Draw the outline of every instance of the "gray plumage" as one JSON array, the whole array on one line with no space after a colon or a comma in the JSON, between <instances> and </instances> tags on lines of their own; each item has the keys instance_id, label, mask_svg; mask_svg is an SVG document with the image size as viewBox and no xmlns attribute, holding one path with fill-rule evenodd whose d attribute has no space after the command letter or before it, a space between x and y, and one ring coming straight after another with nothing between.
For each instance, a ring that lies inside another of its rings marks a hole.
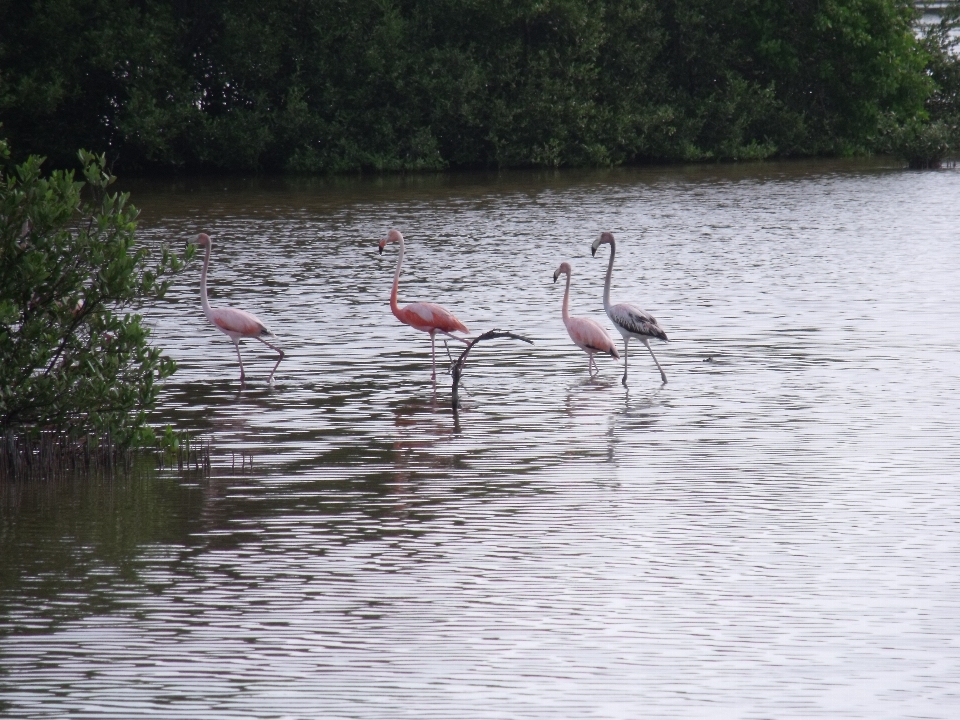
<instances>
[{"instance_id":1,"label":"gray plumage","mask_svg":"<svg viewBox=\"0 0 960 720\"><path fill-rule=\"evenodd\" d=\"M609 308L608 316L621 333L625 332L640 337L653 338L663 341L667 341L668 337L652 315L632 305L626 304L617 304Z\"/></svg>"},{"instance_id":2,"label":"gray plumage","mask_svg":"<svg viewBox=\"0 0 960 720\"><path fill-rule=\"evenodd\" d=\"M663 383L667 382L666 376L650 346L650 340L668 341L668 337L652 315L632 305L626 304L610 305L610 292L613 266L616 250L616 243L612 233L604 232L592 245L591 251L594 257L601 244L610 244L610 257L605 280L603 302L606 313L624 339L624 372L622 383L627 384L629 345L630 338L637 338L646 346L658 369Z\"/></svg>"}]
</instances>

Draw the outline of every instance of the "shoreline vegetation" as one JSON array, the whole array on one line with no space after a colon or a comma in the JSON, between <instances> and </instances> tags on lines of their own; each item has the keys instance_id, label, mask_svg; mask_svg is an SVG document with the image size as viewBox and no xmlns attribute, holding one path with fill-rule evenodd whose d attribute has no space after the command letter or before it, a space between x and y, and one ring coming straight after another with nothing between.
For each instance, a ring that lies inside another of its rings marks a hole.
<instances>
[{"instance_id":1,"label":"shoreline vegetation","mask_svg":"<svg viewBox=\"0 0 960 720\"><path fill-rule=\"evenodd\" d=\"M187 173L245 173L327 174L497 168L578 167L893 153L917 167L934 167L960 143L960 64L956 54L957 2L939 3L940 22L920 25L920 6L901 0L682 0L554 0L511 2L428 0L333 2L318 0L186 3L175 1L42 0L36 3L8 3L0 12L0 26L9 29L0 43L0 121L19 162L29 155L44 155L54 167L74 166L77 147L104 154L113 170L129 177Z\"/></svg>"},{"instance_id":2,"label":"shoreline vegetation","mask_svg":"<svg viewBox=\"0 0 960 720\"><path fill-rule=\"evenodd\" d=\"M185 432L176 433L168 426L155 445L131 447L128 443L117 443L110 434L78 436L70 433L47 430L32 434L7 431L0 439L0 483L42 480L54 481L94 475L109 477L128 475L138 470L154 469L160 471L175 469L179 472L192 472L204 475L211 474L212 438L191 437Z\"/></svg>"},{"instance_id":3,"label":"shoreline vegetation","mask_svg":"<svg viewBox=\"0 0 960 720\"><path fill-rule=\"evenodd\" d=\"M150 344L150 331L138 311L145 303L163 298L172 276L181 271L193 253L188 247L182 259L163 246L153 253L136 242L137 209L128 203L129 195L108 191L116 178L107 169L105 156L79 151L83 181L76 180L74 171L53 170L46 178L41 173L42 158L34 156L4 172L10 154L7 144L0 138L0 430L3 434L0 468L30 466L30 458L61 457L68 451L88 465L91 449L95 458L132 447L150 447L158 441L147 419L157 400L160 382L174 373L177 363ZM41 441L50 432L60 433L55 441Z\"/></svg>"}]
</instances>

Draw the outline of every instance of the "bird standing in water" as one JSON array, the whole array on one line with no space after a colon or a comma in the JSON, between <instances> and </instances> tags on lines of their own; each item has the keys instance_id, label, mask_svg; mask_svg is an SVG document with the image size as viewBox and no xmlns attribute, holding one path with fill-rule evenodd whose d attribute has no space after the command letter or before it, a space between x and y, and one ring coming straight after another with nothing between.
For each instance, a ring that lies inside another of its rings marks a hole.
<instances>
[{"instance_id":1,"label":"bird standing in water","mask_svg":"<svg viewBox=\"0 0 960 720\"><path fill-rule=\"evenodd\" d=\"M561 274L566 274L566 285L562 308L562 318L571 339L576 345L588 355L588 372L592 378L599 370L593 357L596 352L607 354L616 359L620 358L614 343L605 329L598 323L592 319L580 317L573 317L569 315L569 297L572 269L568 262L563 262L554 274L554 284ZM596 367L596 373L591 369Z\"/></svg>"},{"instance_id":2,"label":"bird standing in water","mask_svg":"<svg viewBox=\"0 0 960 720\"><path fill-rule=\"evenodd\" d=\"M415 302L402 307L398 306L398 288L405 247L403 235L397 229L391 229L386 236L379 244L379 252L381 256L386 245L392 243L398 243L400 248L390 300L391 311L402 323L429 334L431 339L432 381L436 383L435 344L435 334L439 332L463 343L469 345L469 341L451 334L458 331L465 333L469 332L467 327L450 312L441 306L433 303Z\"/></svg>"},{"instance_id":3,"label":"bird standing in water","mask_svg":"<svg viewBox=\"0 0 960 720\"><path fill-rule=\"evenodd\" d=\"M649 344L651 339L663 341L668 341L667 336L654 317L645 311L629 304L611 305L610 300L611 279L616 247L614 236L609 232L604 232L592 245L592 253L594 257L601 244L610 244L611 251L604 287L603 304L606 313L624 339L625 349L624 358L625 364L622 384L627 385L628 346L630 338L637 338L647 347L661 375L662 382L666 385L667 379Z\"/></svg>"},{"instance_id":4,"label":"bird standing in water","mask_svg":"<svg viewBox=\"0 0 960 720\"><path fill-rule=\"evenodd\" d=\"M212 247L212 242L208 234L200 233L194 242L205 250L200 286L201 302L204 314L217 328L231 339L235 346L240 367L240 377L241 385L245 384L245 373L239 349L240 338L252 338L258 340L278 353L279 357L268 378L268 383L272 381L275 372L285 355L283 350L264 340L264 336L275 337L271 331L254 315L242 310L231 308L211 308L207 294L207 275Z\"/></svg>"}]
</instances>

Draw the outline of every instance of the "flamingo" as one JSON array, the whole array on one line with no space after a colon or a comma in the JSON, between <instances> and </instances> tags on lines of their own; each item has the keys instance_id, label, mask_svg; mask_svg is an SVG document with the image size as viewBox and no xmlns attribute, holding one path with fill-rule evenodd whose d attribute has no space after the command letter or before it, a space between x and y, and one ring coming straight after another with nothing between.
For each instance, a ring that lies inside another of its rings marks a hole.
<instances>
[{"instance_id":1,"label":"flamingo","mask_svg":"<svg viewBox=\"0 0 960 720\"><path fill-rule=\"evenodd\" d=\"M194 242L205 249L205 254L200 283L201 300L203 311L208 320L212 323L234 343L240 367L240 377L241 385L245 384L245 373L239 349L240 338L255 338L278 353L279 357L268 378L268 383L272 381L273 375L285 355L283 350L264 340L263 336L275 336L255 315L242 310L231 308L211 308L207 294L207 275L212 247L211 237L204 233L200 233Z\"/></svg>"},{"instance_id":2,"label":"flamingo","mask_svg":"<svg viewBox=\"0 0 960 720\"><path fill-rule=\"evenodd\" d=\"M386 244L399 243L400 248L390 300L391 311L402 323L429 334L431 339L432 381L436 384L435 341L435 335L439 332L463 343L469 345L469 341L453 335L455 331L467 333L469 329L449 311L437 304L417 302L411 303L402 308L398 306L398 289L400 274L405 252L404 236L396 229L391 229L385 238L379 242L379 252L382 256Z\"/></svg>"},{"instance_id":3,"label":"flamingo","mask_svg":"<svg viewBox=\"0 0 960 720\"><path fill-rule=\"evenodd\" d=\"M611 252L605 281L603 303L606 314L623 337L625 348L624 358L625 364L622 385L627 385L628 344L631 338L637 338L646 346L660 371L662 382L666 385L667 379L649 344L650 339L668 341L667 336L654 317L645 311L629 304L610 305L610 287L616 247L614 236L609 232L604 232L592 245L592 253L594 257L601 244L610 244Z\"/></svg>"},{"instance_id":4,"label":"flamingo","mask_svg":"<svg viewBox=\"0 0 960 720\"><path fill-rule=\"evenodd\" d=\"M605 329L597 322L588 318L570 316L568 308L572 268L568 262L563 262L553 275L555 284L561 274L566 274L566 285L562 308L562 318L571 339L576 345L588 355L588 372L592 378L596 374L591 371L592 366L599 374L599 370L593 356L596 351L607 354L616 359L620 358L614 342Z\"/></svg>"}]
</instances>

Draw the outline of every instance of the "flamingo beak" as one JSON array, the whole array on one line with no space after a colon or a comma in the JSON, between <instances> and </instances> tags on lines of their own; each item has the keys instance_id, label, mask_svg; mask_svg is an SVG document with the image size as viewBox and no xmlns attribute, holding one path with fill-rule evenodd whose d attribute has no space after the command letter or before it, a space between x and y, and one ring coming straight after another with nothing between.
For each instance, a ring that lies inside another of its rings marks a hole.
<instances>
[{"instance_id":1,"label":"flamingo beak","mask_svg":"<svg viewBox=\"0 0 960 720\"><path fill-rule=\"evenodd\" d=\"M378 249L379 249L379 254L382 255L384 249L385 243L385 241L380 241Z\"/></svg>"},{"instance_id":2,"label":"flamingo beak","mask_svg":"<svg viewBox=\"0 0 960 720\"><path fill-rule=\"evenodd\" d=\"M594 241L591 247L591 253L594 258L595 256L600 244L601 244L599 239Z\"/></svg>"},{"instance_id":3,"label":"flamingo beak","mask_svg":"<svg viewBox=\"0 0 960 720\"><path fill-rule=\"evenodd\" d=\"M555 284L560 274L560 271L558 270L554 272L553 279L553 280Z\"/></svg>"}]
</instances>

